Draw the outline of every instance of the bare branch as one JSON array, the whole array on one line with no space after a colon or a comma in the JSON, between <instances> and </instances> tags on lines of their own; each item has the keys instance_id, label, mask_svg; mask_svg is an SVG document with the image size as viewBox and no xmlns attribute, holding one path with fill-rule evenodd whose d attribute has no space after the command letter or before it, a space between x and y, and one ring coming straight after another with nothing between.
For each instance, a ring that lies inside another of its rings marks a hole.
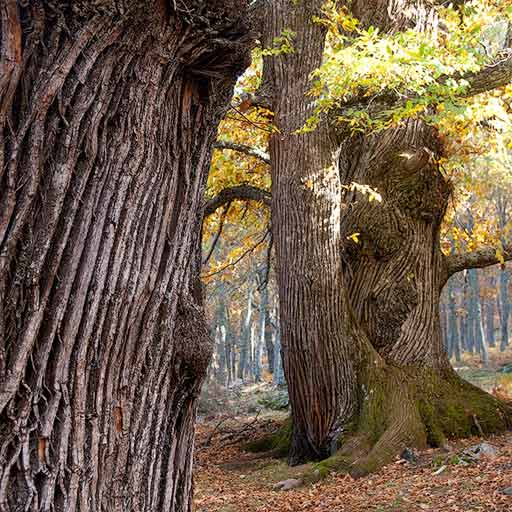
<instances>
[{"instance_id":1,"label":"bare branch","mask_svg":"<svg viewBox=\"0 0 512 512\"><path fill-rule=\"evenodd\" d=\"M445 257L447 271L446 280L454 274L467 269L483 268L500 263L500 260L496 253L496 249L492 247L487 247L471 252L450 255ZM512 245L508 245L504 247L503 254L503 258L506 262L512 260Z\"/></svg>"},{"instance_id":2,"label":"bare branch","mask_svg":"<svg viewBox=\"0 0 512 512\"><path fill-rule=\"evenodd\" d=\"M250 200L263 202L268 208L270 205L270 201L271 197L270 193L262 189L249 185L244 184L223 189L221 192L206 202L204 212L204 217L213 214L217 209L225 204L234 200Z\"/></svg>"},{"instance_id":3,"label":"bare branch","mask_svg":"<svg viewBox=\"0 0 512 512\"><path fill-rule=\"evenodd\" d=\"M271 229L269 225L265 232L264 236L253 245L243 252L236 260L232 262L227 264L220 269L205 275L201 275L201 278L209 278L220 273L224 272L227 268L234 267L243 259L249 254L255 251L260 245L264 243L268 235L271 233Z\"/></svg>"},{"instance_id":4,"label":"bare branch","mask_svg":"<svg viewBox=\"0 0 512 512\"><path fill-rule=\"evenodd\" d=\"M233 142L225 141L218 141L213 145L217 149L226 149L235 151L243 153L249 156L257 158L269 165L270 163L270 156L266 153L254 147L242 144L238 144Z\"/></svg>"},{"instance_id":5,"label":"bare branch","mask_svg":"<svg viewBox=\"0 0 512 512\"><path fill-rule=\"evenodd\" d=\"M205 258L203 259L202 264L204 265L208 262L211 257L219 239L222 233L227 214L231 205L231 201L227 202L221 215L218 229L216 234L213 240L209 251Z\"/></svg>"}]
</instances>

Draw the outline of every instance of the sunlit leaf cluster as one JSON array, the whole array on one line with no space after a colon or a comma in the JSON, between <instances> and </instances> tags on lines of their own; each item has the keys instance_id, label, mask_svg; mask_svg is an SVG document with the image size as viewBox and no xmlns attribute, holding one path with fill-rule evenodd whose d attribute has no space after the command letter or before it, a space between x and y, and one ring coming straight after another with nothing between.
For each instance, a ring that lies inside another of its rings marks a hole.
<instances>
[{"instance_id":1,"label":"sunlit leaf cluster","mask_svg":"<svg viewBox=\"0 0 512 512\"><path fill-rule=\"evenodd\" d=\"M383 35L376 27L361 28L356 20L343 10L335 9L332 2L327 2L323 18L316 21L329 26L329 41L322 66L313 73L310 93L316 100L316 113L309 121L308 128L313 129L323 113L337 116L341 105L349 105L338 118L339 122L347 123L355 130L379 130L397 123L406 118L421 116L440 123L444 112L463 112L469 103L461 99L467 91L468 83L463 76L479 71L492 60L503 47L507 29L507 22L512 13L510 0L494 1L468 1L461 11L450 6L438 8L437 18L429 29L422 32L413 29ZM361 108L359 99L385 98L386 94L400 100L386 109L380 109L376 112L371 110L371 101L367 103L367 108ZM434 114L432 107L444 104L444 108Z\"/></svg>"}]
</instances>

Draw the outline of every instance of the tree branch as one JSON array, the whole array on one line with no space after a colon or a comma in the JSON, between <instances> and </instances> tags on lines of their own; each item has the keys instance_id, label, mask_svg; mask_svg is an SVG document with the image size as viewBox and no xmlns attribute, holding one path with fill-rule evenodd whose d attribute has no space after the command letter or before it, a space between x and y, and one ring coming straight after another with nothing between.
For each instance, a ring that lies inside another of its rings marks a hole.
<instances>
[{"instance_id":1,"label":"tree branch","mask_svg":"<svg viewBox=\"0 0 512 512\"><path fill-rule=\"evenodd\" d=\"M238 109L242 112L246 112L252 108L263 108L268 110L272 110L272 96L269 92L267 87L263 87L255 93L243 93L240 97L240 101L236 107Z\"/></svg>"},{"instance_id":2,"label":"tree branch","mask_svg":"<svg viewBox=\"0 0 512 512\"><path fill-rule=\"evenodd\" d=\"M469 97L507 85L512 82L512 49L507 49L502 52L494 61L477 72L468 74L462 77L469 83L469 87L463 97Z\"/></svg>"},{"instance_id":3,"label":"tree branch","mask_svg":"<svg viewBox=\"0 0 512 512\"><path fill-rule=\"evenodd\" d=\"M491 63L481 69L480 71L459 76L445 76L438 79L440 84L446 83L449 79L464 80L468 83L466 90L460 94L460 98L466 98L504 86L512 82L512 49L506 49ZM398 94L393 91L386 90L373 96L359 97L352 98L342 105L338 113L341 116L349 117L354 111L366 110L370 116L375 116L382 112L403 106L406 101L421 99L417 94Z\"/></svg>"},{"instance_id":4,"label":"tree branch","mask_svg":"<svg viewBox=\"0 0 512 512\"><path fill-rule=\"evenodd\" d=\"M202 264L204 265L208 262L211 257L219 239L222 233L225 222L226 217L228 212L231 205L231 201L227 202L221 215L219 227L206 257L203 259Z\"/></svg>"},{"instance_id":5,"label":"tree branch","mask_svg":"<svg viewBox=\"0 0 512 512\"><path fill-rule=\"evenodd\" d=\"M213 148L220 149L226 149L235 151L243 153L249 156L257 158L269 165L270 163L270 156L266 153L254 147L242 144L239 144L227 141L216 141Z\"/></svg>"},{"instance_id":6,"label":"tree branch","mask_svg":"<svg viewBox=\"0 0 512 512\"><path fill-rule=\"evenodd\" d=\"M266 206L270 207L271 196L269 192L250 185L239 185L237 186L229 187L224 189L215 196L206 202L204 210L204 217L208 216L214 213L218 208L231 201L236 200L250 200L263 202Z\"/></svg>"},{"instance_id":7,"label":"tree branch","mask_svg":"<svg viewBox=\"0 0 512 512\"><path fill-rule=\"evenodd\" d=\"M484 247L484 248L471 252L449 255L445 257L447 272L446 281L455 273L468 269L483 268L501 263L496 254L496 249L492 247ZM504 247L503 254L503 258L506 262L512 260L512 245L508 245Z\"/></svg>"},{"instance_id":8,"label":"tree branch","mask_svg":"<svg viewBox=\"0 0 512 512\"><path fill-rule=\"evenodd\" d=\"M225 271L228 268L236 266L239 262L263 243L264 243L267 237L271 232L270 226L266 229L264 236L252 246L243 252L236 260L232 262L227 264L218 270L215 271L208 274L200 276L203 278L209 278L220 273Z\"/></svg>"}]
</instances>

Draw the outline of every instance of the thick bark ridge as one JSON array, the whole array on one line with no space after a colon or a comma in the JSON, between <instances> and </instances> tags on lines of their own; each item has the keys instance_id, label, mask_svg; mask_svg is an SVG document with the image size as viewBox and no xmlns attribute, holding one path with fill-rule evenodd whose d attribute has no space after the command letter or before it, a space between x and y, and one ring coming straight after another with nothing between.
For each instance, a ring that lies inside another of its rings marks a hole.
<instances>
[{"instance_id":1,"label":"thick bark ridge","mask_svg":"<svg viewBox=\"0 0 512 512\"><path fill-rule=\"evenodd\" d=\"M195 252L198 240L203 194L216 129L231 95L236 77L248 62L249 30L243 19L245 1L188 2L187 12L176 10L176 2L62 2L8 0L1 5L0 102L0 453L0 510L88 511L93 510L188 511L191 503L191 468L196 400L210 354L211 344L197 292Z\"/></svg>"}]
</instances>

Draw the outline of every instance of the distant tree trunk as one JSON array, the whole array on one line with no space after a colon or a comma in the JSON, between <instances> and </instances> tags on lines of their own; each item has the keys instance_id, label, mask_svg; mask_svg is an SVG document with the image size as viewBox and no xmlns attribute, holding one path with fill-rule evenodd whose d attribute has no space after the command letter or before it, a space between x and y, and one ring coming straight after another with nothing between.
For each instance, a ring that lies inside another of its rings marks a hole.
<instances>
[{"instance_id":1,"label":"distant tree trunk","mask_svg":"<svg viewBox=\"0 0 512 512\"><path fill-rule=\"evenodd\" d=\"M472 322L474 331L474 345L478 353L481 355L483 364L488 365L488 351L484 333L482 312L479 281L478 276L478 272L475 268L468 271L469 286L471 295L470 303L471 305Z\"/></svg>"},{"instance_id":2,"label":"distant tree trunk","mask_svg":"<svg viewBox=\"0 0 512 512\"><path fill-rule=\"evenodd\" d=\"M228 342L227 338L228 334L226 323L226 308L221 291L220 293L217 313L216 318L215 341L216 339L215 354L215 360L217 364L216 373L216 379L217 383L223 386L227 386L227 371L228 363L226 347Z\"/></svg>"},{"instance_id":3,"label":"distant tree trunk","mask_svg":"<svg viewBox=\"0 0 512 512\"><path fill-rule=\"evenodd\" d=\"M500 325L500 332L501 336L500 347L500 351L504 352L509 344L509 326L508 326L510 310L509 293L509 279L510 273L508 268L503 264L501 268L500 276L499 297ZM497 195L497 207L498 221L501 234L501 241L504 245L510 238L507 234L507 225L509 221L509 206L508 201L504 193L503 189L499 188Z\"/></svg>"},{"instance_id":4,"label":"distant tree trunk","mask_svg":"<svg viewBox=\"0 0 512 512\"><path fill-rule=\"evenodd\" d=\"M239 356L239 350L237 340L239 340L239 337L237 337L235 331L231 330L230 342L231 363L231 367L232 383L234 383L237 378L238 372L239 361L239 357L237 362L237 356Z\"/></svg>"},{"instance_id":5,"label":"distant tree trunk","mask_svg":"<svg viewBox=\"0 0 512 512\"><path fill-rule=\"evenodd\" d=\"M232 384L234 376L233 367L233 363L232 363L234 355L233 343L233 339L231 331L228 323L226 323L225 328L226 328L225 343L225 349L226 371L226 378L227 376L226 384L228 388Z\"/></svg>"},{"instance_id":6,"label":"distant tree trunk","mask_svg":"<svg viewBox=\"0 0 512 512\"><path fill-rule=\"evenodd\" d=\"M263 348L265 340L265 312L262 308L261 301L260 303L259 312L259 316L258 329L255 336L255 343L253 355L253 369L252 371L255 382L261 382L262 378L262 360Z\"/></svg>"},{"instance_id":7,"label":"distant tree trunk","mask_svg":"<svg viewBox=\"0 0 512 512\"><path fill-rule=\"evenodd\" d=\"M277 132L270 139L273 238L276 251L283 356L293 418L293 433L289 459L292 464L333 455L341 444L329 467L348 467L356 477L376 469L406 446L442 443L445 435L466 435L476 431L474 416L484 431L504 428L510 424L510 410L497 399L461 380L450 367L443 347L439 316L439 295L448 274L446 261L439 248L439 232L451 189L437 166L442 149L435 131L418 120L403 121L402 126L378 134L350 136L323 121L315 131L297 133L312 113L313 103L305 99L310 74L322 61L326 27L310 20L318 14L323 1L297 2L277 0L269 4L268 29L264 43L267 47L286 30L293 32L293 52L266 60ZM409 25L411 10L389 13L387 0L370 4L356 0L350 5L363 26L372 24L388 31ZM353 182L377 188L384 198L383 203L371 202L348 189ZM447 410L458 410L455 423L442 412ZM354 233L359 233L359 244L347 239Z\"/></svg>"},{"instance_id":8,"label":"distant tree trunk","mask_svg":"<svg viewBox=\"0 0 512 512\"><path fill-rule=\"evenodd\" d=\"M245 314L241 316L241 321L239 342L240 352L240 358L238 372L238 378L243 381L247 378L248 374L251 370L251 336L253 300L253 287L250 283L247 294L247 302Z\"/></svg>"},{"instance_id":9,"label":"distant tree trunk","mask_svg":"<svg viewBox=\"0 0 512 512\"><path fill-rule=\"evenodd\" d=\"M467 351L467 344L468 346L467 339L468 336L467 331L467 312L464 294L463 293L462 300L462 313L459 320L460 324L460 343L462 352Z\"/></svg>"},{"instance_id":10,"label":"distant tree trunk","mask_svg":"<svg viewBox=\"0 0 512 512\"><path fill-rule=\"evenodd\" d=\"M279 330L278 332L277 330L275 336L274 366L273 381L274 385L278 386L282 386L286 384L283 366L283 361Z\"/></svg>"},{"instance_id":11,"label":"distant tree trunk","mask_svg":"<svg viewBox=\"0 0 512 512\"><path fill-rule=\"evenodd\" d=\"M496 343L495 339L494 320L495 306L495 302L494 297L490 297L485 300L486 329L486 336L488 343L489 347L495 347ZM496 279L493 274L489 279L489 286L491 290L495 290L496 286Z\"/></svg>"},{"instance_id":12,"label":"distant tree trunk","mask_svg":"<svg viewBox=\"0 0 512 512\"><path fill-rule=\"evenodd\" d=\"M273 331L271 322L270 309L268 306L265 312L265 345L267 354L268 364L268 369L270 374L273 375L275 366L275 346L273 336Z\"/></svg>"},{"instance_id":13,"label":"distant tree trunk","mask_svg":"<svg viewBox=\"0 0 512 512\"><path fill-rule=\"evenodd\" d=\"M469 276L469 272L464 272L464 299L465 309L467 313L466 320L466 350L471 353L474 353L476 347L475 338L475 321L476 313L475 308L476 304L473 298L473 292Z\"/></svg>"},{"instance_id":14,"label":"distant tree trunk","mask_svg":"<svg viewBox=\"0 0 512 512\"><path fill-rule=\"evenodd\" d=\"M235 374L233 371L233 360L235 356L234 338L231 326L228 309L226 303L224 303L224 327L225 331L224 338L224 347L226 366L226 386L230 386L235 378Z\"/></svg>"},{"instance_id":15,"label":"distant tree trunk","mask_svg":"<svg viewBox=\"0 0 512 512\"><path fill-rule=\"evenodd\" d=\"M457 362L461 362L461 354L460 343L457 320L456 304L455 297L454 280L453 278L448 281L448 318L449 358L454 357Z\"/></svg>"},{"instance_id":16,"label":"distant tree trunk","mask_svg":"<svg viewBox=\"0 0 512 512\"><path fill-rule=\"evenodd\" d=\"M236 77L246 63L249 45L241 1L223 0L215 2L188 2L186 13L177 11L174 2L3 0L0 7L0 446L0 506L1 510L82 511L189 511L192 497L191 471L196 400L209 360L212 345L202 309L195 257L203 195L216 128L230 98Z\"/></svg>"},{"instance_id":17,"label":"distant tree trunk","mask_svg":"<svg viewBox=\"0 0 512 512\"><path fill-rule=\"evenodd\" d=\"M444 348L450 358L449 336L448 335L448 317L446 304L443 301L440 305L440 323L443 342Z\"/></svg>"},{"instance_id":18,"label":"distant tree trunk","mask_svg":"<svg viewBox=\"0 0 512 512\"><path fill-rule=\"evenodd\" d=\"M256 343L253 361L253 372L255 381L260 383L262 376L262 367L261 363L263 348L266 341L267 326L268 298L268 288L266 283L261 282L260 285L259 323L259 328Z\"/></svg>"},{"instance_id":19,"label":"distant tree trunk","mask_svg":"<svg viewBox=\"0 0 512 512\"><path fill-rule=\"evenodd\" d=\"M500 347L501 352L505 351L509 343L509 329L508 327L510 310L509 293L509 270L505 267L501 269L499 281L500 282L499 293L500 327L500 334L501 336Z\"/></svg>"},{"instance_id":20,"label":"distant tree trunk","mask_svg":"<svg viewBox=\"0 0 512 512\"><path fill-rule=\"evenodd\" d=\"M218 383L224 386L229 386L232 381L232 336L229 319L228 308L226 301L226 291L223 281L218 285L217 301L218 299L217 318L217 327L218 343L216 349L218 364Z\"/></svg>"}]
</instances>

